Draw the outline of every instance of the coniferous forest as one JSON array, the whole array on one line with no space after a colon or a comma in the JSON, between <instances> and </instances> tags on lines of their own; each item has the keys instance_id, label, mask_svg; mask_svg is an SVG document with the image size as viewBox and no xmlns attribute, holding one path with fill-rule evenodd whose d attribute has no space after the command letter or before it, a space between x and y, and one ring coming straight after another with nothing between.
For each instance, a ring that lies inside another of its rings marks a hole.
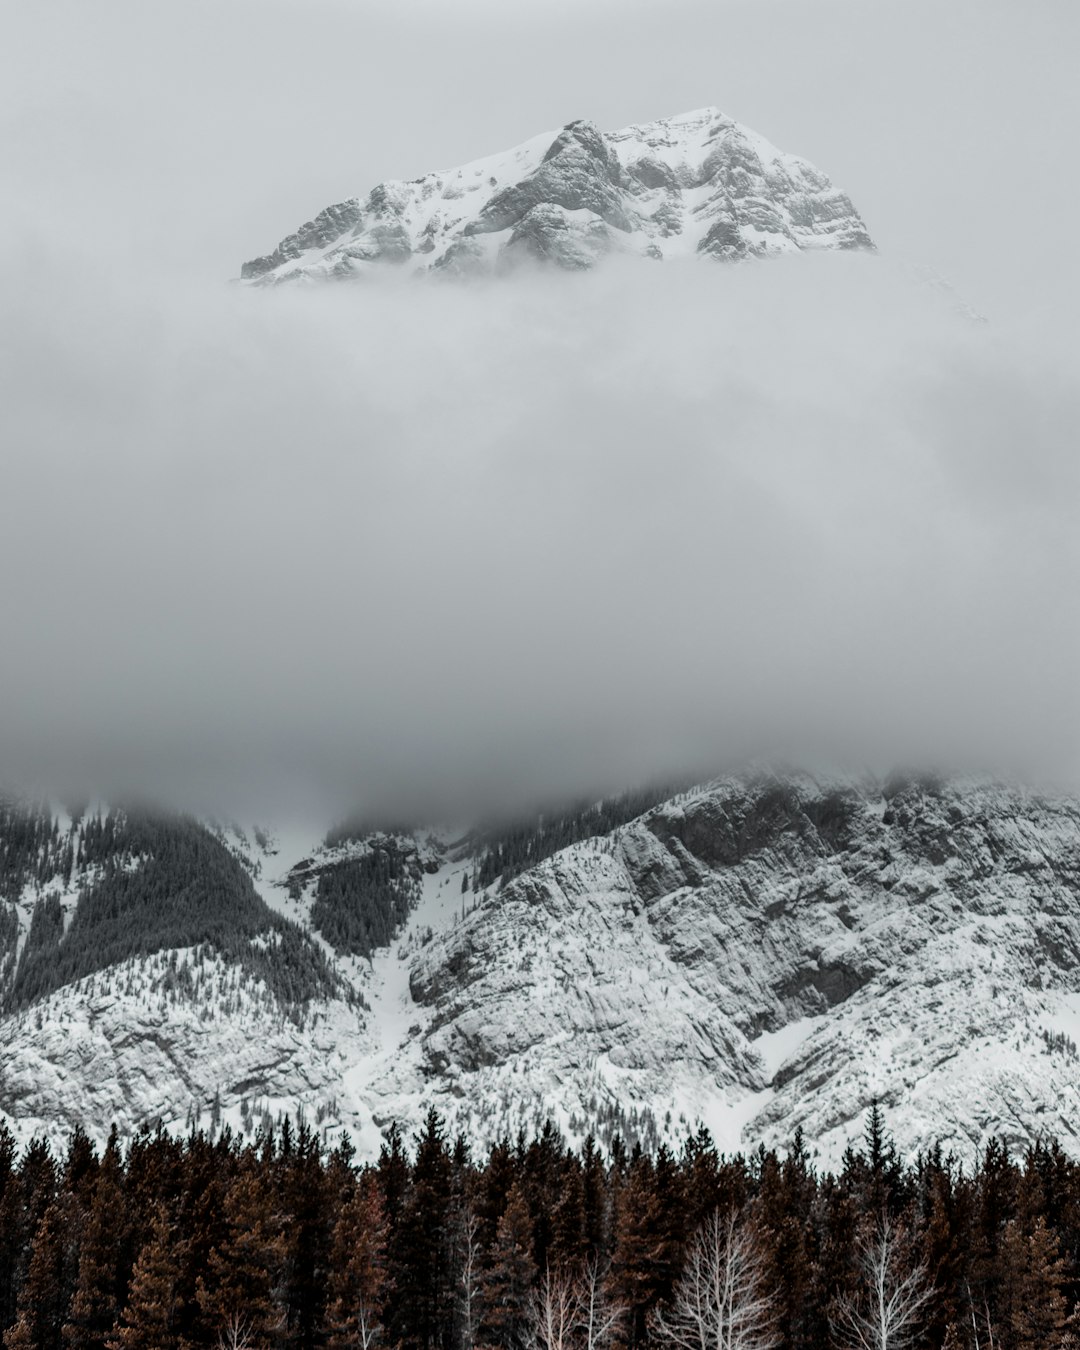
<instances>
[{"instance_id":1,"label":"coniferous forest","mask_svg":"<svg viewBox=\"0 0 1080 1350\"><path fill-rule=\"evenodd\" d=\"M837 1176L817 1172L798 1136L786 1153L722 1157L702 1129L678 1152L566 1147L556 1129L500 1142L476 1158L463 1138L451 1139L433 1111L413 1141L390 1129L377 1164L358 1166L348 1142L331 1150L307 1126L281 1126L244 1146L232 1135L144 1133L122 1148L115 1133L101 1152L79 1132L59 1157L38 1141L19 1154L10 1135L0 1129L0 1312L5 1350L179 1350L183 1347L399 1347L404 1350L806 1350L819 1347L1052 1350L1075 1346L1080 1279L1080 1165L1054 1144L1033 1146L1020 1158L992 1141L973 1170L934 1150L902 1166L875 1107L861 1148L848 1150Z\"/></svg>"}]
</instances>

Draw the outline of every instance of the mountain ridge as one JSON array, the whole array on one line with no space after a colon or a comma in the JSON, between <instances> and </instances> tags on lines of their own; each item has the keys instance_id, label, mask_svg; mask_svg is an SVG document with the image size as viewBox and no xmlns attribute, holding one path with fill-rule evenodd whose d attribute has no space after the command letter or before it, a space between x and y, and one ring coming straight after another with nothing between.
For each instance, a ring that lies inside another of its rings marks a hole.
<instances>
[{"instance_id":1,"label":"mountain ridge","mask_svg":"<svg viewBox=\"0 0 1080 1350\"><path fill-rule=\"evenodd\" d=\"M723 779L671 794L626 820L615 809L550 832L574 841L515 869L527 851L514 831L496 874L489 845L455 846L432 831L331 835L284 847L267 833L231 831L263 902L325 956L336 992L317 991L290 1009L258 970L213 945L164 950L79 978L0 1018L0 1112L21 1137L81 1127L103 1135L115 1116L127 1131L158 1120L170 1128L225 1122L242 1131L281 1114L302 1113L332 1134L345 1130L371 1155L389 1123L416 1124L430 1105L478 1139L492 1139L552 1118L570 1138L625 1136L655 1147L704 1122L725 1150L786 1144L798 1127L823 1162L836 1163L877 1100L907 1157L935 1141L965 1157L997 1134L1016 1144L1052 1134L1080 1153L1071 1109L1080 1023L1080 802L986 781L755 775Z\"/></svg>"},{"instance_id":2,"label":"mountain ridge","mask_svg":"<svg viewBox=\"0 0 1080 1350\"><path fill-rule=\"evenodd\" d=\"M407 271L467 274L500 272L525 259L580 271L615 252L656 259L703 256L725 261L818 249L874 249L871 237L849 198L807 160L786 153L712 106L605 134L592 122L581 120L531 139L510 150L411 180L387 180L368 192L327 207L269 253L243 264L240 280L261 285L297 280L356 279L375 266Z\"/></svg>"}]
</instances>

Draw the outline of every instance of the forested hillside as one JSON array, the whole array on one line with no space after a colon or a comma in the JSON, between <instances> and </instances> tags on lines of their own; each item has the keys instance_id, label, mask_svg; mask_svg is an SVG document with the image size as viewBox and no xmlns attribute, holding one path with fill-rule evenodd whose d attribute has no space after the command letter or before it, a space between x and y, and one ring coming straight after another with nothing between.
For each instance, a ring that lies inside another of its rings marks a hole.
<instances>
[{"instance_id":1,"label":"forested hillside","mask_svg":"<svg viewBox=\"0 0 1080 1350\"><path fill-rule=\"evenodd\" d=\"M357 1169L347 1145L329 1153L309 1128L284 1126L243 1148L233 1136L142 1134L124 1151L114 1136L101 1155L78 1133L60 1158L38 1143L19 1156L0 1130L0 1317L6 1350L89 1348L398 1346L403 1350L599 1350L656 1347L805 1350L853 1344L857 1332L867 1347L921 1346L929 1350L1064 1350L1076 1344L1073 1330L1080 1287L1080 1166L1052 1144L1035 1146L1019 1159L992 1142L973 1171L931 1149L911 1167L901 1167L876 1108L868 1120L863 1148L849 1150L838 1176L816 1174L798 1136L788 1152L722 1157L701 1130L676 1153L566 1148L551 1126L532 1139L503 1140L476 1158L465 1139L449 1140L435 1112L409 1144L392 1128L377 1163Z\"/></svg>"},{"instance_id":2,"label":"forested hillside","mask_svg":"<svg viewBox=\"0 0 1080 1350\"><path fill-rule=\"evenodd\" d=\"M564 848L583 840L602 836L631 821L674 795L676 789L668 785L642 788L590 803L580 803L527 820L480 831L471 843L477 854L472 889L480 890L498 881L504 883Z\"/></svg>"},{"instance_id":3,"label":"forested hillside","mask_svg":"<svg viewBox=\"0 0 1080 1350\"><path fill-rule=\"evenodd\" d=\"M312 924L338 953L368 957L377 949L388 945L407 918L418 894L419 868L414 858L407 855L396 837L378 836L365 851L355 856L327 863L317 871L311 915Z\"/></svg>"},{"instance_id":4,"label":"forested hillside","mask_svg":"<svg viewBox=\"0 0 1080 1350\"><path fill-rule=\"evenodd\" d=\"M204 946L264 981L284 1004L295 1007L333 991L336 984L322 952L296 925L270 909L254 890L250 875L221 840L193 818L149 811L114 810L72 819L65 832L47 807L4 803L0 821L0 974L4 974L3 1010L22 1009L81 978L127 961L164 951ZM19 949L18 902L30 913L25 938Z\"/></svg>"}]
</instances>

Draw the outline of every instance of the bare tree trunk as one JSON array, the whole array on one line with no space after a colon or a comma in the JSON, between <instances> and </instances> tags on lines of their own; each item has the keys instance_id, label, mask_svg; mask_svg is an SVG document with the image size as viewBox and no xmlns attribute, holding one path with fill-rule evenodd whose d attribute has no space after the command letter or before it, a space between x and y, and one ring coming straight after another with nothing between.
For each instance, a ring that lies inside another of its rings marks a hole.
<instances>
[{"instance_id":1,"label":"bare tree trunk","mask_svg":"<svg viewBox=\"0 0 1080 1350\"><path fill-rule=\"evenodd\" d=\"M581 1288L565 1270L552 1271L549 1267L533 1295L530 1322L530 1341L536 1350L576 1350L576 1333L581 1323Z\"/></svg>"},{"instance_id":2,"label":"bare tree trunk","mask_svg":"<svg viewBox=\"0 0 1080 1350\"><path fill-rule=\"evenodd\" d=\"M611 1300L606 1293L606 1271L594 1257L586 1263L581 1279L579 1301L582 1350L608 1350L626 1316L626 1307Z\"/></svg>"},{"instance_id":3,"label":"bare tree trunk","mask_svg":"<svg viewBox=\"0 0 1080 1350\"><path fill-rule=\"evenodd\" d=\"M922 1265L917 1263L904 1275L897 1234L888 1218L883 1218L875 1238L862 1246L860 1257L862 1289L859 1297L847 1301L842 1307L838 1322L841 1339L853 1350L903 1350L913 1344L920 1330L921 1316L933 1293Z\"/></svg>"},{"instance_id":4,"label":"bare tree trunk","mask_svg":"<svg viewBox=\"0 0 1080 1350\"><path fill-rule=\"evenodd\" d=\"M773 1299L767 1292L763 1259L751 1232L739 1226L733 1213L724 1218L717 1211L707 1220L691 1243L669 1311L657 1313L656 1324L661 1337L676 1350L771 1350L779 1343Z\"/></svg>"},{"instance_id":5,"label":"bare tree trunk","mask_svg":"<svg viewBox=\"0 0 1080 1350\"><path fill-rule=\"evenodd\" d=\"M249 1322L238 1313L233 1313L228 1319L225 1326L218 1336L218 1344L219 1350L249 1350L252 1345L251 1331Z\"/></svg>"},{"instance_id":6,"label":"bare tree trunk","mask_svg":"<svg viewBox=\"0 0 1080 1350\"><path fill-rule=\"evenodd\" d=\"M478 1306L478 1283L480 1268L479 1221L471 1209L465 1209L459 1236L459 1247L461 1270L458 1292L458 1308L461 1326L460 1350L474 1350L479 1319Z\"/></svg>"}]
</instances>

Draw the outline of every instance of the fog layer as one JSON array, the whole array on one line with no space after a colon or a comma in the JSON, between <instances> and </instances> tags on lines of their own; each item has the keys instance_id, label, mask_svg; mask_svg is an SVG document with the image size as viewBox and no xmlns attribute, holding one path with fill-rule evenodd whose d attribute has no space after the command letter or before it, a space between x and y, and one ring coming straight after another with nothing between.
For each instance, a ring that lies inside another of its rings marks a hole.
<instances>
[{"instance_id":1,"label":"fog layer","mask_svg":"<svg viewBox=\"0 0 1080 1350\"><path fill-rule=\"evenodd\" d=\"M205 810L261 811L300 801L375 809L421 799L433 810L666 774L751 754L1067 770L1077 763L1077 377L1067 333L1020 336L957 316L946 301L877 258L823 258L745 266L614 264L589 276L526 275L468 286L413 280L310 290L175 286L82 265L37 271L7 264L1 388L7 445L0 508L0 762L9 781L149 793Z\"/></svg>"}]
</instances>

